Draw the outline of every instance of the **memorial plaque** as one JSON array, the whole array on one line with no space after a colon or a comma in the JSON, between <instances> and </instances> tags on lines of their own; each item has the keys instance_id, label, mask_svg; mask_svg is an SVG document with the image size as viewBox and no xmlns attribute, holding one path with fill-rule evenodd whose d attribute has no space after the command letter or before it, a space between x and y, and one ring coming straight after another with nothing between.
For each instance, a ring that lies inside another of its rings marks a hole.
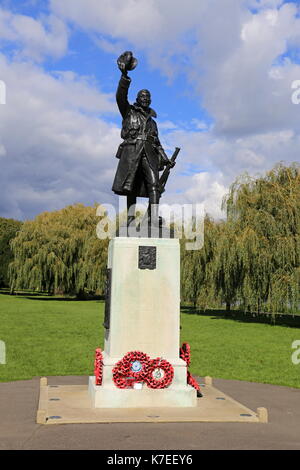
<instances>
[{"instance_id":1,"label":"memorial plaque","mask_svg":"<svg viewBox=\"0 0 300 470\"><path fill-rule=\"evenodd\" d=\"M139 269L148 269L152 270L156 269L156 247L154 246L139 246L139 258L138 265Z\"/></svg>"}]
</instances>

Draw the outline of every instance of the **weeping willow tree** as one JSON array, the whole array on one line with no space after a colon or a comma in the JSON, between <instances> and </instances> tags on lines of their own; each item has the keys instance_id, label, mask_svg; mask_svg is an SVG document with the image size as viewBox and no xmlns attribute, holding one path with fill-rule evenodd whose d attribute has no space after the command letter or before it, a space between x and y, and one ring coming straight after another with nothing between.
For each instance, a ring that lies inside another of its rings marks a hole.
<instances>
[{"instance_id":1,"label":"weeping willow tree","mask_svg":"<svg viewBox=\"0 0 300 470\"><path fill-rule=\"evenodd\" d=\"M226 305L226 310L230 311L232 305L236 303L240 284L243 277L243 270L240 253L238 246L238 236L235 225L230 221L221 221L218 225L217 239L214 245L213 262L210 269L211 272L210 279L214 287L215 295L218 300L220 306Z\"/></svg>"},{"instance_id":2,"label":"weeping willow tree","mask_svg":"<svg viewBox=\"0 0 300 470\"><path fill-rule=\"evenodd\" d=\"M76 294L80 296L87 290L96 291L103 294L108 240L99 240L96 235L96 225L99 220L96 216L96 207L87 207L82 204L77 204L54 212L45 212L39 215L32 221L26 221L11 244L14 260L9 266L10 284L11 290L24 289L30 289L52 293Z\"/></svg>"},{"instance_id":3,"label":"weeping willow tree","mask_svg":"<svg viewBox=\"0 0 300 470\"><path fill-rule=\"evenodd\" d=\"M13 255L10 247L10 243L12 239L16 236L17 232L22 227L22 222L13 219L9 219L0 217L0 287L8 287L9 285L8 268L9 264L13 259Z\"/></svg>"},{"instance_id":4,"label":"weeping willow tree","mask_svg":"<svg viewBox=\"0 0 300 470\"><path fill-rule=\"evenodd\" d=\"M264 177L252 178L247 175L242 176L231 187L229 193L222 204L227 210L227 230L223 233L231 233L231 239L223 240L218 247L219 253L216 257L216 270L223 270L226 265L226 259L230 260L227 266L226 287L232 285L233 291L232 301L237 301L247 310L258 313L263 312L295 312L299 310L300 296L300 167L297 163L290 166L279 164Z\"/></svg>"},{"instance_id":5,"label":"weeping willow tree","mask_svg":"<svg viewBox=\"0 0 300 470\"><path fill-rule=\"evenodd\" d=\"M215 305L218 301L214 281L214 268L213 268L216 249L219 237L220 225L212 220L209 216L206 216L204 222L204 243L202 249L187 250L186 245L189 241L184 236L181 240L181 296L182 302L190 303L195 307L197 306L204 310Z\"/></svg>"}]
</instances>

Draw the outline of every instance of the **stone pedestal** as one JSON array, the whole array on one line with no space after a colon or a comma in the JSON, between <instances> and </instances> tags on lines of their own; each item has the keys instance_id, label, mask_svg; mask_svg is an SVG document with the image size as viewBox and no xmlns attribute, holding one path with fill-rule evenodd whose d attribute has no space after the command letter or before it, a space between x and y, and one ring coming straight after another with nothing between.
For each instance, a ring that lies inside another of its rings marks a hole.
<instances>
[{"instance_id":1,"label":"stone pedestal","mask_svg":"<svg viewBox=\"0 0 300 470\"><path fill-rule=\"evenodd\" d=\"M95 377L90 377L89 391L94 407L107 408L169 406L187 407L196 406L197 397L196 390L186 383L187 370L185 362L179 358L180 310L180 248L178 239L165 239L117 237L110 241L108 259L108 283L105 320L105 345L103 357L103 382L101 386L95 386ZM174 380L168 388L157 390L148 388L145 383L141 390L129 389L123 390L116 387L112 379L112 368L126 353L136 350L146 353L153 359L160 357L170 362L174 369Z\"/></svg>"}]
</instances>

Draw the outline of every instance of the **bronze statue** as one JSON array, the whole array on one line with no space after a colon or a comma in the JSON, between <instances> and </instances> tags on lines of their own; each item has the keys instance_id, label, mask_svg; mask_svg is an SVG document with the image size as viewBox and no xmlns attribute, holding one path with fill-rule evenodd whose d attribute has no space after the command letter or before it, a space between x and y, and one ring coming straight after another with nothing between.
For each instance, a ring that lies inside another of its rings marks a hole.
<instances>
[{"instance_id":1,"label":"bronze statue","mask_svg":"<svg viewBox=\"0 0 300 470\"><path fill-rule=\"evenodd\" d=\"M158 207L160 197L166 181L166 177L160 180L158 172L166 168L165 176L175 164L175 160L179 150L178 148L170 160L166 154L159 140L157 125L154 119L157 117L156 112L150 107L151 101L151 93L145 89L139 91L135 103L131 105L128 101L128 91L131 81L128 72L136 67L137 63L131 52L127 51L120 56L117 62L122 75L120 79L116 95L117 104L123 119L121 135L123 140L118 149L116 156L119 162L112 189L117 195L127 195L127 226L135 222L135 206L137 197L149 197L148 217L152 226L159 226Z\"/></svg>"}]
</instances>

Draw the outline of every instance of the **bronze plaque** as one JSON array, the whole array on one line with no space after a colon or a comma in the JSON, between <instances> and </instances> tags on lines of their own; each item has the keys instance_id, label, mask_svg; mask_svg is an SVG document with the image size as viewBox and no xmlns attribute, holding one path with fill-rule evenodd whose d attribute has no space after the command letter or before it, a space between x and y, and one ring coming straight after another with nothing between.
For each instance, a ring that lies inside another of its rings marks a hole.
<instances>
[{"instance_id":1,"label":"bronze plaque","mask_svg":"<svg viewBox=\"0 0 300 470\"><path fill-rule=\"evenodd\" d=\"M156 247L154 246L139 246L139 253L138 268L141 269L148 269L152 270L156 269Z\"/></svg>"}]
</instances>

